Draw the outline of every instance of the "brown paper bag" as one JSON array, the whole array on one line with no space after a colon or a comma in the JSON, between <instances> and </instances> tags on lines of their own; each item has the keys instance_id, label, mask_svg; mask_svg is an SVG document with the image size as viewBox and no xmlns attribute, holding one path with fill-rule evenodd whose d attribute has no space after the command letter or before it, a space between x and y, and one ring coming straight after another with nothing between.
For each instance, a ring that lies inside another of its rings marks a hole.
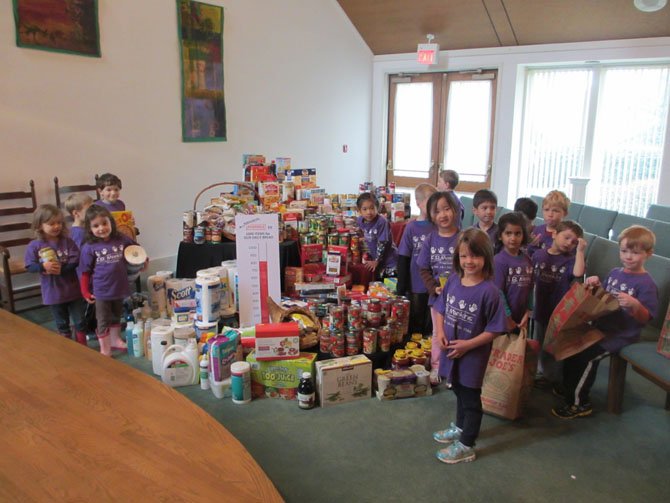
<instances>
[{"instance_id":1,"label":"brown paper bag","mask_svg":"<svg viewBox=\"0 0 670 503\"><path fill-rule=\"evenodd\" d=\"M544 350L554 355L556 360L562 360L580 352L604 338L604 334L590 325L590 322L618 310L619 306L617 299L602 288L588 288L581 283L575 282L554 310L549 321L545 335Z\"/></svg>"},{"instance_id":2,"label":"brown paper bag","mask_svg":"<svg viewBox=\"0 0 670 503\"><path fill-rule=\"evenodd\" d=\"M670 359L670 307L669 307L661 330L657 348L658 353Z\"/></svg>"},{"instance_id":3,"label":"brown paper bag","mask_svg":"<svg viewBox=\"0 0 670 503\"><path fill-rule=\"evenodd\" d=\"M531 350L527 347L526 332L524 328L520 334L507 334L496 337L493 342L492 348L483 382L481 398L484 412L512 420L521 416L531 390L535 371L536 358L526 352Z\"/></svg>"}]
</instances>

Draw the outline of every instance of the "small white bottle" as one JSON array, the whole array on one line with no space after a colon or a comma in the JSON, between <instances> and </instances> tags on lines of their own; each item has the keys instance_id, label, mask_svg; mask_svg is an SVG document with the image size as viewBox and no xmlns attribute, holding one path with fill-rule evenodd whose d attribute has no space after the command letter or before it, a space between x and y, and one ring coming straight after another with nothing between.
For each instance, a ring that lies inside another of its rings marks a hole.
<instances>
[{"instance_id":1,"label":"small white bottle","mask_svg":"<svg viewBox=\"0 0 670 503\"><path fill-rule=\"evenodd\" d=\"M142 321L139 321L135 326L132 333L132 348L133 356L138 357L144 357L143 337L144 327Z\"/></svg>"},{"instance_id":2,"label":"small white bottle","mask_svg":"<svg viewBox=\"0 0 670 503\"><path fill-rule=\"evenodd\" d=\"M206 355L199 361L200 375L200 383L201 389L206 390L210 389L209 372L209 361Z\"/></svg>"}]
</instances>

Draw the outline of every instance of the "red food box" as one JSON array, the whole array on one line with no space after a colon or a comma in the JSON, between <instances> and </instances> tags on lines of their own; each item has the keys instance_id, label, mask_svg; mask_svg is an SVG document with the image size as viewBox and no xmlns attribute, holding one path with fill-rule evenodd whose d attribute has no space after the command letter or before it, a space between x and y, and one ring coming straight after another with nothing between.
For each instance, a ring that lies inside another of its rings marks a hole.
<instances>
[{"instance_id":1,"label":"red food box","mask_svg":"<svg viewBox=\"0 0 670 503\"><path fill-rule=\"evenodd\" d=\"M292 322L278 323L256 324L255 356L257 361L266 361L294 359L300 357L300 350L299 346L300 342L300 331L298 323Z\"/></svg>"},{"instance_id":2,"label":"red food box","mask_svg":"<svg viewBox=\"0 0 670 503\"><path fill-rule=\"evenodd\" d=\"M302 244L301 247L301 265L305 266L306 264L315 263L321 263L323 260L323 244Z\"/></svg>"}]
</instances>

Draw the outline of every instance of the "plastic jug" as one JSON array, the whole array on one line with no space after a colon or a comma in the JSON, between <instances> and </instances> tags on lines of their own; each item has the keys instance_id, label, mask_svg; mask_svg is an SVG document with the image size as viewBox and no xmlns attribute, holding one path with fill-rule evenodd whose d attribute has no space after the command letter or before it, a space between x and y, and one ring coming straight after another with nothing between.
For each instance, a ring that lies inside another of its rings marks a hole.
<instances>
[{"instance_id":1,"label":"plastic jug","mask_svg":"<svg viewBox=\"0 0 670 503\"><path fill-rule=\"evenodd\" d=\"M167 347L163 354L161 377L164 383L170 386L175 387L197 384L199 380L199 366L197 345L195 339L190 339L186 347L176 344Z\"/></svg>"}]
</instances>

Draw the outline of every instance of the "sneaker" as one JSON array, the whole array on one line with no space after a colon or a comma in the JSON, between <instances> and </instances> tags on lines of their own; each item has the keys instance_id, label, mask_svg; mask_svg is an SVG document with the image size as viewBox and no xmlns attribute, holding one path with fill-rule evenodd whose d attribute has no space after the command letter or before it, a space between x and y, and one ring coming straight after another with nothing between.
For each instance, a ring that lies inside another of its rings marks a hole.
<instances>
[{"instance_id":1,"label":"sneaker","mask_svg":"<svg viewBox=\"0 0 670 503\"><path fill-rule=\"evenodd\" d=\"M432 369L430 373L430 381L431 385L436 386L440 384L441 382L441 378L438 372L438 369Z\"/></svg>"},{"instance_id":2,"label":"sneaker","mask_svg":"<svg viewBox=\"0 0 670 503\"><path fill-rule=\"evenodd\" d=\"M459 428L452 422L448 429L437 431L433 433L433 439L437 442L446 444L450 444L460 439L461 434L462 430Z\"/></svg>"},{"instance_id":3,"label":"sneaker","mask_svg":"<svg viewBox=\"0 0 670 503\"><path fill-rule=\"evenodd\" d=\"M554 384L552 388L552 394L557 397L565 399L565 391L564 387L560 384Z\"/></svg>"},{"instance_id":4,"label":"sneaker","mask_svg":"<svg viewBox=\"0 0 670 503\"><path fill-rule=\"evenodd\" d=\"M469 462L474 461L476 457L474 449L463 444L457 439L453 444L446 448L439 450L436 455L439 461L449 464L454 464L462 462Z\"/></svg>"},{"instance_id":5,"label":"sneaker","mask_svg":"<svg viewBox=\"0 0 670 503\"><path fill-rule=\"evenodd\" d=\"M552 409L552 414L558 418L567 419L571 419L579 417L586 417L591 415L593 411L591 403L587 403L582 405L578 405L567 404L563 406Z\"/></svg>"}]
</instances>

